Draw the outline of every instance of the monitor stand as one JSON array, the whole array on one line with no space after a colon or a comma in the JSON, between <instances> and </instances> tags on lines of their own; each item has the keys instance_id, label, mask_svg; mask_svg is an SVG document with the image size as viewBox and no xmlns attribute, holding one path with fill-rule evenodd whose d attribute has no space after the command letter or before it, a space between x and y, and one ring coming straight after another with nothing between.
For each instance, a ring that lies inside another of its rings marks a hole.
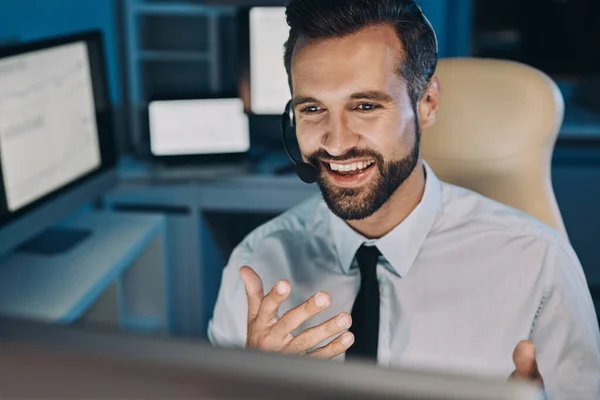
<instances>
[{"instance_id":1,"label":"monitor stand","mask_svg":"<svg viewBox=\"0 0 600 400\"><path fill-rule=\"evenodd\" d=\"M65 253L93 234L93 230L61 227L52 227L42 232L36 236L30 239L17 248L17 252L21 252L38 255L50 256Z\"/></svg>"}]
</instances>

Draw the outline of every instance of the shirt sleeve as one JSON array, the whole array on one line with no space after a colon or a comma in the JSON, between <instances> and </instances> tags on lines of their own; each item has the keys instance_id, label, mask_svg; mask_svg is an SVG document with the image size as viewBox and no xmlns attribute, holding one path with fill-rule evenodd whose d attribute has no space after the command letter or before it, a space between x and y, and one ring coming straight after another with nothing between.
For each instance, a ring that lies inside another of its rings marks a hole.
<instances>
[{"instance_id":1,"label":"shirt sleeve","mask_svg":"<svg viewBox=\"0 0 600 400\"><path fill-rule=\"evenodd\" d=\"M597 317L583 270L578 259L569 244L559 244L551 249L554 254L549 254L546 279L546 291L532 330L532 339L536 346L538 366L544 379L546 392L549 399L565 399L596 400L600 399L600 336Z\"/></svg>"},{"instance_id":2,"label":"shirt sleeve","mask_svg":"<svg viewBox=\"0 0 600 400\"><path fill-rule=\"evenodd\" d=\"M210 341L214 346L244 348L246 343L247 329L247 299L245 289L239 271L242 266L247 265L247 257L249 250L245 242L242 242L233 252L224 270L220 288L212 318L209 322L208 329L208 337Z\"/></svg>"}]
</instances>

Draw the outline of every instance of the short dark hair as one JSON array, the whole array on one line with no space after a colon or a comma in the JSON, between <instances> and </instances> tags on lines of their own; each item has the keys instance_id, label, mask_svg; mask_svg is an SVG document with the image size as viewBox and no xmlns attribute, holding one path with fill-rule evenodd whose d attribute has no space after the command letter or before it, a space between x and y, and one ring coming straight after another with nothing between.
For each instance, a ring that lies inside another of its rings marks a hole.
<instances>
[{"instance_id":1,"label":"short dark hair","mask_svg":"<svg viewBox=\"0 0 600 400\"><path fill-rule=\"evenodd\" d=\"M285 44L284 61L291 88L291 66L294 49L299 38L304 37L311 39L324 39L348 35L375 24L389 24L394 27L404 48L404 56L398 72L407 82L409 94L415 105L424 92L437 67L437 40L433 29L417 4L412 0L289 0L286 10L287 23L290 27L289 37Z\"/></svg>"}]
</instances>

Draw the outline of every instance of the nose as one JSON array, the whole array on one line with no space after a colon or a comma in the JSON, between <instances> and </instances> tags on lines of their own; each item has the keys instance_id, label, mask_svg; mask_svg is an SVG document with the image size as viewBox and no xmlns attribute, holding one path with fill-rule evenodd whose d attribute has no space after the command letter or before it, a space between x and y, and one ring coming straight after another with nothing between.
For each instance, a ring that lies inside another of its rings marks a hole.
<instances>
[{"instance_id":1,"label":"nose","mask_svg":"<svg viewBox=\"0 0 600 400\"><path fill-rule=\"evenodd\" d=\"M323 137L321 145L323 149L333 156L340 156L350 149L357 146L360 136L353 132L350 126L348 117L344 111L336 112L329 110L328 123L326 133Z\"/></svg>"}]
</instances>

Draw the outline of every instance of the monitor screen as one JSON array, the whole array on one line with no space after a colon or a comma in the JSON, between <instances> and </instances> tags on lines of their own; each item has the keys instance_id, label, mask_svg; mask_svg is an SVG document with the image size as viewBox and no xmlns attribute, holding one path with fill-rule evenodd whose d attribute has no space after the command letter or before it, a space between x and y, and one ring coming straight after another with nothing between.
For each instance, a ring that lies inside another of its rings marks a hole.
<instances>
[{"instance_id":1,"label":"monitor screen","mask_svg":"<svg viewBox=\"0 0 600 400\"><path fill-rule=\"evenodd\" d=\"M249 10L250 84L250 99L251 105L250 110L253 114L276 115L281 114L291 96L287 75L283 61L284 45L289 33L289 28L287 24L284 7L254 7Z\"/></svg>"},{"instance_id":2,"label":"monitor screen","mask_svg":"<svg viewBox=\"0 0 600 400\"><path fill-rule=\"evenodd\" d=\"M152 101L149 106L150 145L152 154L156 156L202 155L246 153L250 148L250 139L248 117L245 113L242 100L237 98L225 99L202 99L170 100Z\"/></svg>"},{"instance_id":3,"label":"monitor screen","mask_svg":"<svg viewBox=\"0 0 600 400\"><path fill-rule=\"evenodd\" d=\"M85 40L58 46L0 58L0 159L7 207L9 212L16 211L100 167L101 159L88 49Z\"/></svg>"}]
</instances>

